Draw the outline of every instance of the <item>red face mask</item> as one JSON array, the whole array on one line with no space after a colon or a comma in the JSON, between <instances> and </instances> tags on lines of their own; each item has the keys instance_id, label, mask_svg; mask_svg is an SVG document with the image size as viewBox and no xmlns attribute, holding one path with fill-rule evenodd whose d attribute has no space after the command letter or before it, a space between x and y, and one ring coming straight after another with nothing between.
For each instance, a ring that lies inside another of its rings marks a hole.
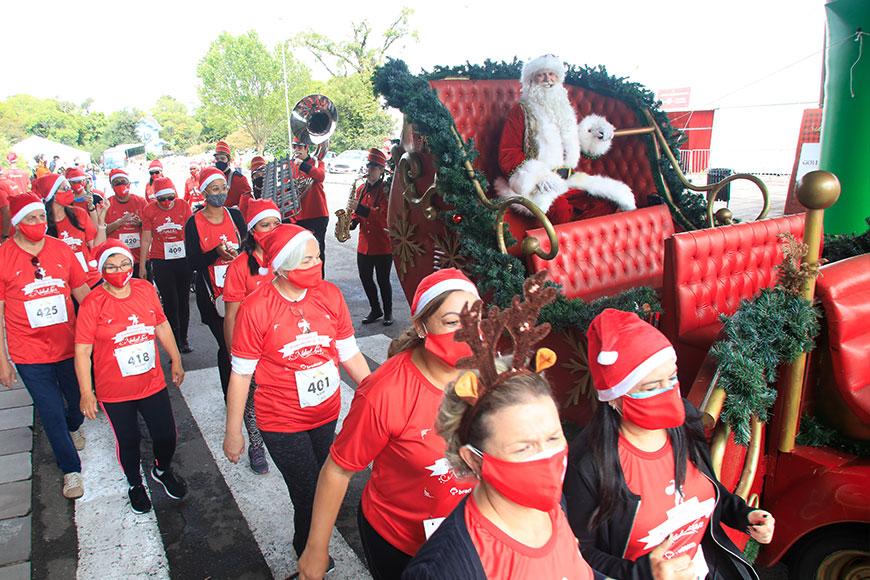
<instances>
[{"instance_id":1,"label":"red face mask","mask_svg":"<svg viewBox=\"0 0 870 580\"><path fill-rule=\"evenodd\" d=\"M33 242L40 242L46 235L47 227L47 223L31 224L22 223L17 224L16 228L21 232L24 237Z\"/></svg>"},{"instance_id":2,"label":"red face mask","mask_svg":"<svg viewBox=\"0 0 870 580\"><path fill-rule=\"evenodd\" d=\"M77 194L81 194L84 193L85 189L85 184L82 182L71 182L70 186L71 186L73 192Z\"/></svg>"},{"instance_id":3,"label":"red face mask","mask_svg":"<svg viewBox=\"0 0 870 580\"><path fill-rule=\"evenodd\" d=\"M109 284L120 289L127 285L132 278L133 273L132 269L125 272L103 272L102 277Z\"/></svg>"},{"instance_id":4,"label":"red face mask","mask_svg":"<svg viewBox=\"0 0 870 580\"><path fill-rule=\"evenodd\" d=\"M56 192L54 199L57 203L63 206L69 206L73 203L75 195L71 189L66 191L60 191Z\"/></svg>"},{"instance_id":5,"label":"red face mask","mask_svg":"<svg viewBox=\"0 0 870 580\"><path fill-rule=\"evenodd\" d=\"M256 243L262 247L263 247L263 243L266 237L270 234L272 230L267 231L263 232L264 231L251 230L251 234Z\"/></svg>"},{"instance_id":6,"label":"red face mask","mask_svg":"<svg viewBox=\"0 0 870 580\"><path fill-rule=\"evenodd\" d=\"M455 331L445 333L437 334L428 333L425 339L424 348L450 366L455 368L459 360L472 356L473 352L468 344L464 342L458 342L454 340Z\"/></svg>"},{"instance_id":7,"label":"red face mask","mask_svg":"<svg viewBox=\"0 0 870 580\"><path fill-rule=\"evenodd\" d=\"M678 427L685 422L685 408L677 385L663 392L643 398L638 398L627 395L622 398L622 414L625 419L643 428L653 430L672 428Z\"/></svg>"},{"instance_id":8,"label":"red face mask","mask_svg":"<svg viewBox=\"0 0 870 580\"><path fill-rule=\"evenodd\" d=\"M297 287L306 289L313 288L322 282L322 265L320 263L305 269L297 269L285 272L283 275L290 283Z\"/></svg>"},{"instance_id":9,"label":"red face mask","mask_svg":"<svg viewBox=\"0 0 870 580\"><path fill-rule=\"evenodd\" d=\"M116 185L112 186L114 193L118 196L122 197L126 197L130 192L130 184L124 184L122 185Z\"/></svg>"},{"instance_id":10,"label":"red face mask","mask_svg":"<svg viewBox=\"0 0 870 580\"><path fill-rule=\"evenodd\" d=\"M506 498L520 505L546 512L552 511L559 503L566 471L568 450L567 446L555 451L545 451L521 462L506 461L481 452L470 445L471 451L482 458L481 478L489 485Z\"/></svg>"}]
</instances>

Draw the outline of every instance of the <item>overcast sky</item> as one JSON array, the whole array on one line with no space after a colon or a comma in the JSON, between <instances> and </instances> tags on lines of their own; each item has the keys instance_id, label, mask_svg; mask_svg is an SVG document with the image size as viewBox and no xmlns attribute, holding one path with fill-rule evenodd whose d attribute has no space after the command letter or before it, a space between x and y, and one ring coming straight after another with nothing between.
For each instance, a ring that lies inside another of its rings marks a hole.
<instances>
[{"instance_id":1,"label":"overcast sky","mask_svg":"<svg viewBox=\"0 0 870 580\"><path fill-rule=\"evenodd\" d=\"M611 73L629 76L653 89L692 87L692 108L818 100L824 29L823 0L662 0L658 2L618 0L541 0L530 3L442 0L405 3L415 9L411 24L420 38L395 47L391 55L405 59L412 69L493 59L529 58L550 51L575 64L605 64ZM93 97L96 109L109 111L125 107L150 108L158 97L167 93L193 106L197 104L196 65L221 30L237 34L253 28L269 46L302 30L314 30L337 38L349 34L351 22L367 17L379 30L399 12L399 3L336 0L332 2L194 2L153 0L147 3L93 1L73 3L50 0L37 3L15 2L4 8L0 48L4 54L0 98L21 92L79 102ZM322 78L325 74L306 54L298 54ZM534 13L521 13L506 6L535 6Z\"/></svg>"}]
</instances>

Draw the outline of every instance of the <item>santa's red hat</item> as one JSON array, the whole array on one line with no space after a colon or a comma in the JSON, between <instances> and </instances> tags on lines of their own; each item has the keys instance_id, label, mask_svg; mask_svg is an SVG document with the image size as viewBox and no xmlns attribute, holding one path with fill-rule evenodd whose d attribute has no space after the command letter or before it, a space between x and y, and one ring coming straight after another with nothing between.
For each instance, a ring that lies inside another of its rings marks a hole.
<instances>
[{"instance_id":1,"label":"santa's red hat","mask_svg":"<svg viewBox=\"0 0 870 580\"><path fill-rule=\"evenodd\" d=\"M645 377L665 362L676 362L676 353L670 342L658 329L643 321L634 313L613 309L604 309L591 323L587 334L588 344L588 366L599 401L610 401L623 396L631 390Z\"/></svg>"},{"instance_id":2,"label":"santa's red hat","mask_svg":"<svg viewBox=\"0 0 870 580\"><path fill-rule=\"evenodd\" d=\"M6 158L10 165L12 165L16 163L17 159L17 154L11 151L7 153Z\"/></svg>"},{"instance_id":3,"label":"santa's red hat","mask_svg":"<svg viewBox=\"0 0 870 580\"><path fill-rule=\"evenodd\" d=\"M215 167L211 166L201 170L199 173L199 187L200 191L204 191L213 181L220 180L226 182L226 177L223 172Z\"/></svg>"},{"instance_id":4,"label":"santa's red hat","mask_svg":"<svg viewBox=\"0 0 870 580\"><path fill-rule=\"evenodd\" d=\"M267 262L270 263L273 270L277 270L295 249L311 240L317 240L309 230L294 224L281 224L270 232L263 241L264 254Z\"/></svg>"},{"instance_id":5,"label":"santa's red hat","mask_svg":"<svg viewBox=\"0 0 870 580\"><path fill-rule=\"evenodd\" d=\"M453 268L446 268L435 272L423 278L416 289L411 306L411 316L414 317L420 312L433 300L442 294L449 291L460 290L468 292L479 298L479 294L475 285L460 270Z\"/></svg>"},{"instance_id":6,"label":"santa's red hat","mask_svg":"<svg viewBox=\"0 0 870 580\"><path fill-rule=\"evenodd\" d=\"M34 189L40 198L47 202L52 200L58 189L64 184L68 184L67 180L62 176L58 174L48 174L36 179L34 183Z\"/></svg>"},{"instance_id":7,"label":"santa's red hat","mask_svg":"<svg viewBox=\"0 0 870 580\"><path fill-rule=\"evenodd\" d=\"M224 154L231 157L231 150L229 146L225 141L221 140L216 143L215 148L215 155L220 154Z\"/></svg>"},{"instance_id":8,"label":"santa's red hat","mask_svg":"<svg viewBox=\"0 0 870 580\"><path fill-rule=\"evenodd\" d=\"M115 179L120 178L124 178L130 180L128 173L123 169L119 168L115 168L110 171L109 176L109 180L111 185Z\"/></svg>"},{"instance_id":9,"label":"santa's red hat","mask_svg":"<svg viewBox=\"0 0 870 580\"><path fill-rule=\"evenodd\" d=\"M99 246L95 250L94 254L97 262L97 270L101 272L106 261L111 255L119 254L127 257L131 262L135 262L132 254L129 249L124 243L117 239L109 238Z\"/></svg>"},{"instance_id":10,"label":"santa's red hat","mask_svg":"<svg viewBox=\"0 0 870 580\"><path fill-rule=\"evenodd\" d=\"M153 159L149 165L149 173L156 171L164 172L163 171L163 167L162 162L158 159Z\"/></svg>"},{"instance_id":11,"label":"santa's red hat","mask_svg":"<svg viewBox=\"0 0 870 580\"><path fill-rule=\"evenodd\" d=\"M250 230L260 221L268 217L273 217L281 219L281 215L276 204L271 199L251 199L246 205L243 211L248 230Z\"/></svg>"},{"instance_id":12,"label":"santa's red hat","mask_svg":"<svg viewBox=\"0 0 870 580\"><path fill-rule=\"evenodd\" d=\"M45 211L45 206L37 196L31 193L24 193L10 196L8 200L9 204L9 209L11 217L11 224L14 226L18 225L27 215L34 211L40 210Z\"/></svg>"},{"instance_id":13,"label":"santa's red hat","mask_svg":"<svg viewBox=\"0 0 870 580\"><path fill-rule=\"evenodd\" d=\"M384 152L377 148L370 148L368 155L368 165L376 165L384 168L386 164L386 156Z\"/></svg>"},{"instance_id":14,"label":"santa's red hat","mask_svg":"<svg viewBox=\"0 0 870 580\"><path fill-rule=\"evenodd\" d=\"M71 183L85 181L88 177L83 170L78 167L70 167L65 172L65 178Z\"/></svg>"},{"instance_id":15,"label":"santa's red hat","mask_svg":"<svg viewBox=\"0 0 870 580\"><path fill-rule=\"evenodd\" d=\"M265 166L267 163L266 159L261 156L254 156L250 162L250 171L253 172Z\"/></svg>"},{"instance_id":16,"label":"santa's red hat","mask_svg":"<svg viewBox=\"0 0 870 580\"><path fill-rule=\"evenodd\" d=\"M169 195L176 195L176 190L174 185L170 178L166 177L161 177L154 180L153 185L153 196L156 198Z\"/></svg>"},{"instance_id":17,"label":"santa's red hat","mask_svg":"<svg viewBox=\"0 0 870 580\"><path fill-rule=\"evenodd\" d=\"M562 83L565 78L565 67L561 59L555 55L551 54L545 54L529 61L524 64L521 75L521 83L525 86L531 85L533 78L536 73L544 70L553 72L557 74L559 82Z\"/></svg>"}]
</instances>

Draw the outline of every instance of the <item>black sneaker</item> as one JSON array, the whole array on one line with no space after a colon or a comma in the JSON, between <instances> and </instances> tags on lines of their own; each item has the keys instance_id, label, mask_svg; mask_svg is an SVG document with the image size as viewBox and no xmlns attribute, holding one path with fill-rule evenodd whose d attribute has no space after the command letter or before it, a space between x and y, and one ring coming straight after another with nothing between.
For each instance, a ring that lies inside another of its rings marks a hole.
<instances>
[{"instance_id":1,"label":"black sneaker","mask_svg":"<svg viewBox=\"0 0 870 580\"><path fill-rule=\"evenodd\" d=\"M141 483L135 486L131 486L128 491L128 494L132 511L137 514L144 514L149 512L152 508L152 504L144 485Z\"/></svg>"},{"instance_id":2,"label":"black sneaker","mask_svg":"<svg viewBox=\"0 0 870 580\"><path fill-rule=\"evenodd\" d=\"M329 555L329 562L328 567L324 575L327 576L332 573L335 569L335 562L333 558ZM286 580L293 580L299 578L299 573L298 571L288 576Z\"/></svg>"},{"instance_id":3,"label":"black sneaker","mask_svg":"<svg viewBox=\"0 0 870 580\"><path fill-rule=\"evenodd\" d=\"M183 499L187 492L187 485L183 478L179 476L175 476L171 469L165 470L161 476L157 472L157 468L155 465L151 471L151 475L154 480L162 485L166 493L170 498L178 500Z\"/></svg>"}]
</instances>

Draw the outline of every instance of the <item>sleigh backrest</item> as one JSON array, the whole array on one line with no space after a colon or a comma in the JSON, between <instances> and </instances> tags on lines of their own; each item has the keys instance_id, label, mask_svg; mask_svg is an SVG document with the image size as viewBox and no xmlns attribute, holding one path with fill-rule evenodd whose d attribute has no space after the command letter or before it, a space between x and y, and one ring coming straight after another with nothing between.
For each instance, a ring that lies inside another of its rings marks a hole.
<instances>
[{"instance_id":1,"label":"sleigh backrest","mask_svg":"<svg viewBox=\"0 0 870 580\"><path fill-rule=\"evenodd\" d=\"M476 80L447 79L430 81L440 100L450 112L461 136L465 139L472 139L479 154L474 166L484 173L491 184L501 174L498 164L498 144L507 114L520 97L520 82L513 80ZM658 193L649 154L649 138L642 136L615 137L611 150L598 160L581 159L578 169L590 174L600 174L625 182L634 192L638 207L646 207L648 194ZM573 85L567 85L569 96L577 114L578 121L590 114L602 115L619 130L644 126L630 106L618 98Z\"/></svg>"}]
</instances>

